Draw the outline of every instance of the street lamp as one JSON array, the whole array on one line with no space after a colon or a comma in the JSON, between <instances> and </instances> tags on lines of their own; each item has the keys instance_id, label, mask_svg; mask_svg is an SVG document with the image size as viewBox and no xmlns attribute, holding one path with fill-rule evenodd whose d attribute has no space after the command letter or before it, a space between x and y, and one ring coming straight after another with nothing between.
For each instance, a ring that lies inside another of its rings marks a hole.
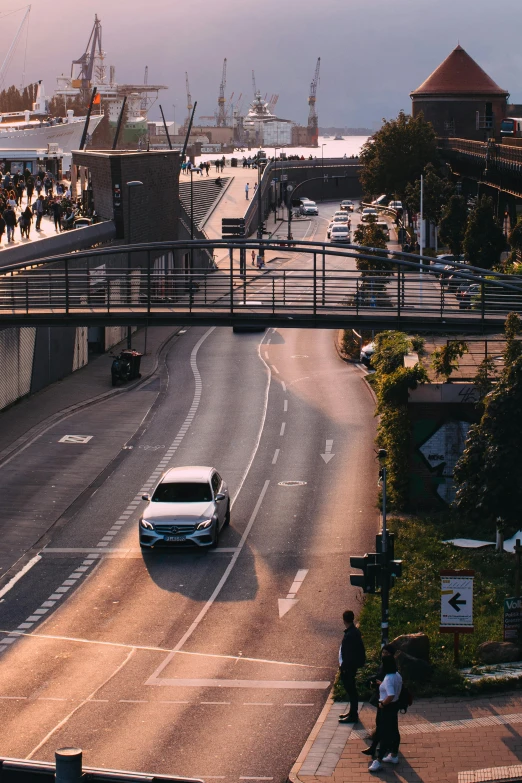
<instances>
[{"instance_id":1,"label":"street lamp","mask_svg":"<svg viewBox=\"0 0 522 783\"><path fill-rule=\"evenodd\" d=\"M258 227L257 234L260 241L263 239L263 221L262 206L261 183L261 174L266 164L266 157L261 157L258 151L257 161L258 177L258 185L257 189L258 201ZM260 255L264 255L260 246Z\"/></svg>"},{"instance_id":2,"label":"street lamp","mask_svg":"<svg viewBox=\"0 0 522 783\"><path fill-rule=\"evenodd\" d=\"M282 148L274 147L274 179L276 180L274 183L274 223L277 223L277 207L278 197L277 188L278 184L277 179L277 151Z\"/></svg>"},{"instance_id":3,"label":"street lamp","mask_svg":"<svg viewBox=\"0 0 522 783\"><path fill-rule=\"evenodd\" d=\"M126 183L127 189L127 203L128 211L127 209L128 221L128 244L131 245L131 192L136 188L142 187L144 183L138 180L134 180ZM131 286L130 267L131 263L130 258L130 252L128 250L128 295L129 305L131 302ZM132 337L131 326L127 326L127 348L132 349Z\"/></svg>"}]
</instances>

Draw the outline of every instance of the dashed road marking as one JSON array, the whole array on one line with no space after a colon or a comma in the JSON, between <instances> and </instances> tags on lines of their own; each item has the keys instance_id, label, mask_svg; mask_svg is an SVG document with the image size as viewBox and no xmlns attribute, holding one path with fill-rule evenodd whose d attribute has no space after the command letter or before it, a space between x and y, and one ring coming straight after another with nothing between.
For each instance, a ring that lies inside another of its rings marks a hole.
<instances>
[{"instance_id":1,"label":"dashed road marking","mask_svg":"<svg viewBox=\"0 0 522 783\"><path fill-rule=\"evenodd\" d=\"M287 412L288 410L288 401L286 398L284 401L284 412Z\"/></svg>"},{"instance_id":2,"label":"dashed road marking","mask_svg":"<svg viewBox=\"0 0 522 783\"><path fill-rule=\"evenodd\" d=\"M271 365L271 369L275 374L279 374L279 370L273 365Z\"/></svg>"},{"instance_id":3,"label":"dashed road marking","mask_svg":"<svg viewBox=\"0 0 522 783\"><path fill-rule=\"evenodd\" d=\"M272 460L272 464L274 465L278 462L277 461L280 451L280 449L276 449Z\"/></svg>"},{"instance_id":4,"label":"dashed road marking","mask_svg":"<svg viewBox=\"0 0 522 783\"><path fill-rule=\"evenodd\" d=\"M281 423L280 436L283 436L285 432L286 424L286 422Z\"/></svg>"}]
</instances>

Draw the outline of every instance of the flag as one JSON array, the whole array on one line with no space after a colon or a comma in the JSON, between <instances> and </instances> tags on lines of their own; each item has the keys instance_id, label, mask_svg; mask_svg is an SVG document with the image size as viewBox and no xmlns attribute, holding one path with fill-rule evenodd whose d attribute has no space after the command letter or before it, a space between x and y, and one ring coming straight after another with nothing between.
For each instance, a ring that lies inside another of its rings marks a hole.
<instances>
[{"instance_id":1,"label":"flag","mask_svg":"<svg viewBox=\"0 0 522 783\"><path fill-rule=\"evenodd\" d=\"M97 105L100 104L101 100L100 95L98 92L94 97L93 101L93 105Z\"/></svg>"}]
</instances>

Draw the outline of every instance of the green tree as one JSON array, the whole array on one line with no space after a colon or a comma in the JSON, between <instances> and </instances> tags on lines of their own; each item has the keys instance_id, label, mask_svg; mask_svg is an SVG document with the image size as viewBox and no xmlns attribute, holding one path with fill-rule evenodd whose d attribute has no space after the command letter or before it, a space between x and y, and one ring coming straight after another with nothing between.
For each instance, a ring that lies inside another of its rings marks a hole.
<instances>
[{"instance_id":1,"label":"green tree","mask_svg":"<svg viewBox=\"0 0 522 783\"><path fill-rule=\"evenodd\" d=\"M522 330L522 324L519 315L513 312L507 316L504 328L504 330L506 337L506 345L503 355L505 367L511 365L522 353L522 342L517 339Z\"/></svg>"},{"instance_id":2,"label":"green tree","mask_svg":"<svg viewBox=\"0 0 522 783\"><path fill-rule=\"evenodd\" d=\"M383 193L396 194L398 198L405 200L407 186L419 178L428 163L435 163L437 159L436 135L431 123L426 122L422 113L413 118L401 111L395 120L383 120L383 126L364 145L360 155L360 161L362 165L361 180L364 192L374 194Z\"/></svg>"},{"instance_id":3,"label":"green tree","mask_svg":"<svg viewBox=\"0 0 522 783\"><path fill-rule=\"evenodd\" d=\"M452 255L459 256L462 252L463 244L466 228L468 216L466 203L463 197L456 195L451 196L442 213L440 224L439 236L442 242L450 248Z\"/></svg>"},{"instance_id":4,"label":"green tree","mask_svg":"<svg viewBox=\"0 0 522 783\"><path fill-rule=\"evenodd\" d=\"M368 223L360 223L353 236L356 243L366 248L373 248L370 250L361 250L361 254L375 258L375 261L366 258L358 257L356 262L358 270L368 271L391 269L394 265L389 260L387 255L379 253L379 249L387 250L387 239L384 232L376 223L375 219L371 219Z\"/></svg>"},{"instance_id":5,"label":"green tree","mask_svg":"<svg viewBox=\"0 0 522 783\"><path fill-rule=\"evenodd\" d=\"M522 253L522 217L519 217L518 221L509 234L508 241L511 248L514 253L520 256Z\"/></svg>"},{"instance_id":6,"label":"green tree","mask_svg":"<svg viewBox=\"0 0 522 783\"><path fill-rule=\"evenodd\" d=\"M449 180L439 176L434 165L430 163L424 168L423 197L423 214L425 219L438 226L440 222L445 204L447 203L454 192L454 186ZM410 212L420 213L420 180L417 180L413 183L408 185L406 193L405 203Z\"/></svg>"},{"instance_id":7,"label":"green tree","mask_svg":"<svg viewBox=\"0 0 522 783\"><path fill-rule=\"evenodd\" d=\"M434 370L437 377L443 377L447 383L451 374L459 367L458 359L462 358L463 354L468 352L468 347L466 342L457 340L450 340L447 344L433 352L431 365Z\"/></svg>"},{"instance_id":8,"label":"green tree","mask_svg":"<svg viewBox=\"0 0 522 783\"><path fill-rule=\"evenodd\" d=\"M490 269L499 263L500 255L505 248L505 239L501 227L496 219L492 199L483 195L469 216L464 241L464 251L469 262L474 265L486 269Z\"/></svg>"}]
</instances>

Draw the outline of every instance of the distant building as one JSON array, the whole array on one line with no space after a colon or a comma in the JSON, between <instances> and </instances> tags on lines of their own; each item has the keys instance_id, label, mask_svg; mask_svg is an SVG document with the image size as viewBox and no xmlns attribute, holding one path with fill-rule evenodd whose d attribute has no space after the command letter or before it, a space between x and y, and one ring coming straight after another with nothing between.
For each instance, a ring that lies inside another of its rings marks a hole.
<instances>
[{"instance_id":1,"label":"distant building","mask_svg":"<svg viewBox=\"0 0 522 783\"><path fill-rule=\"evenodd\" d=\"M293 125L291 135L291 142L292 146L306 146L310 144L310 135L309 131L308 126Z\"/></svg>"},{"instance_id":2,"label":"distant building","mask_svg":"<svg viewBox=\"0 0 522 783\"><path fill-rule=\"evenodd\" d=\"M258 91L242 124L244 135L249 142L259 145L274 146L286 146L292 144L292 121L281 119L272 114L268 104L262 99L259 91Z\"/></svg>"},{"instance_id":3,"label":"distant building","mask_svg":"<svg viewBox=\"0 0 522 783\"><path fill-rule=\"evenodd\" d=\"M423 112L425 119L432 123L438 136L480 140L499 135L501 121L506 116L508 92L497 85L459 44L433 73L415 90L411 93L413 117Z\"/></svg>"}]
</instances>

